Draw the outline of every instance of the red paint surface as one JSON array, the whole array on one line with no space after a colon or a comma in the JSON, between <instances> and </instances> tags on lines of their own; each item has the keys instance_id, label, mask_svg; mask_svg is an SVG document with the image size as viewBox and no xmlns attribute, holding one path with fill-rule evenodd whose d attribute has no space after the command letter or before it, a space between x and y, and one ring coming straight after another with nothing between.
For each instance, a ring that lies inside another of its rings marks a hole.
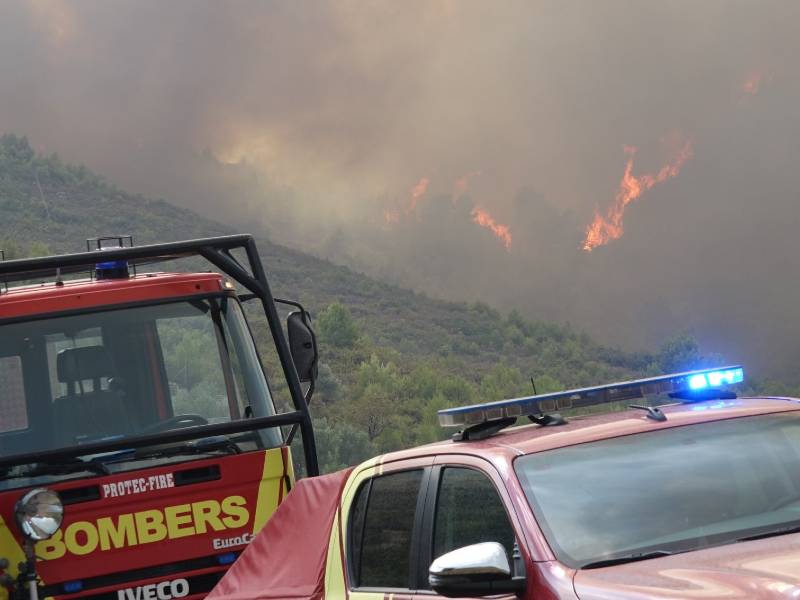
<instances>
[{"instance_id":1,"label":"red paint surface","mask_svg":"<svg viewBox=\"0 0 800 600\"><path fill-rule=\"evenodd\" d=\"M699 598L706 600L719 600L737 598L756 600L797 598L800 594L800 533L753 541L733 544L602 569L578 571L575 580L575 588L581 600L605 600Z\"/></svg>"},{"instance_id":2,"label":"red paint surface","mask_svg":"<svg viewBox=\"0 0 800 600\"><path fill-rule=\"evenodd\" d=\"M277 600L292 598L299 600L324 600L326 567L329 542L342 491L352 469L347 469L332 474L299 480L287 502L281 504L274 516L239 559L207 597L210 600Z\"/></svg>"},{"instance_id":3,"label":"red paint surface","mask_svg":"<svg viewBox=\"0 0 800 600\"><path fill-rule=\"evenodd\" d=\"M162 300L174 297L186 297L223 291L221 275L214 273L192 274L158 274L140 275L128 279L80 281L68 282L61 287L51 283L35 286L12 288L6 293L0 294L0 319L20 317L109 306L153 300Z\"/></svg>"},{"instance_id":4,"label":"red paint surface","mask_svg":"<svg viewBox=\"0 0 800 600\"><path fill-rule=\"evenodd\" d=\"M175 562L244 549L244 545L220 549L213 549L213 539L236 537L246 533L252 533L259 487L264 471L264 452L251 452L237 455L210 458L145 469L138 469L112 475L89 477L46 485L57 492L89 486L100 486L100 499L67 505L61 531L65 532L73 523L80 521L96 524L98 519L151 510L163 511L166 507L213 500L219 502L231 496L242 496L249 516L243 526L216 531L209 527L206 533L103 550L99 547L90 553L80 556L67 552L60 558L38 561L37 566L40 577L47 585ZM171 474L181 471L205 467L218 464L221 477L217 480L104 498L103 485L139 478ZM15 524L13 512L14 505L27 489L23 488L0 492L0 513L21 547L23 541ZM109 586L114 589L142 585L142 580ZM98 593L98 588L70 595L75 598ZM176 573L168 576L156 577L154 581L183 577L187 573ZM85 536L81 535L80 540L85 543Z\"/></svg>"}]
</instances>

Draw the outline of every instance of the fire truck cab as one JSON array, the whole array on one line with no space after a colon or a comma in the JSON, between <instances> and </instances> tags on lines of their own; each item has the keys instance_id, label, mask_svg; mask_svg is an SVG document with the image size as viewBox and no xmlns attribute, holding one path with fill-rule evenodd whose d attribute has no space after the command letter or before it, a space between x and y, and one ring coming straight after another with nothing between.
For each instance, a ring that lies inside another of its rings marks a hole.
<instances>
[{"instance_id":1,"label":"fire truck cab","mask_svg":"<svg viewBox=\"0 0 800 600\"><path fill-rule=\"evenodd\" d=\"M297 303L279 300L297 309L287 317L288 342L252 237L243 235L134 248L131 237L94 239L85 253L0 263L0 448L0 596L146 600L203 597L274 511L295 480L289 445L298 428L301 433L306 473L318 474L313 431L307 405L312 392L318 352L308 313ZM258 299L268 322L270 350L276 354L282 370L267 377L241 302ZM216 272L152 272L153 263L205 259ZM288 388L294 409L277 413L272 389Z\"/></svg>"}]
</instances>

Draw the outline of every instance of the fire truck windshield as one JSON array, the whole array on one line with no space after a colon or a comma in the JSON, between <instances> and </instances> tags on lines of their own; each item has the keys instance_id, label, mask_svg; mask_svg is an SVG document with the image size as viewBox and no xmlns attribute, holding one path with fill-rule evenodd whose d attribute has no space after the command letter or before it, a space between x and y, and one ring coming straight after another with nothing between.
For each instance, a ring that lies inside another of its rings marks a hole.
<instances>
[{"instance_id":1,"label":"fire truck windshield","mask_svg":"<svg viewBox=\"0 0 800 600\"><path fill-rule=\"evenodd\" d=\"M233 297L216 297L76 314L0 326L0 454L5 457L133 436L171 431L177 428L273 415L275 411L266 379L239 303ZM242 433L235 441L243 450L281 445L280 432L276 429Z\"/></svg>"}]
</instances>

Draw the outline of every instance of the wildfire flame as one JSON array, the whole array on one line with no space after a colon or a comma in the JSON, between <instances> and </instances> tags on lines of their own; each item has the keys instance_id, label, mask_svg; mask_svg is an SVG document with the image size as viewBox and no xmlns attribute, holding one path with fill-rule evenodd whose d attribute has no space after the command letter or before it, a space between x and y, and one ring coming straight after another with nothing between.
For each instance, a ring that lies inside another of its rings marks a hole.
<instances>
[{"instance_id":1,"label":"wildfire flame","mask_svg":"<svg viewBox=\"0 0 800 600\"><path fill-rule=\"evenodd\" d=\"M509 250L512 242L512 237L509 229L507 225L497 223L493 217L487 212L479 207L474 207L471 213L474 222L482 227L489 229L496 236L502 241L507 250Z\"/></svg>"},{"instance_id":2,"label":"wildfire flame","mask_svg":"<svg viewBox=\"0 0 800 600\"><path fill-rule=\"evenodd\" d=\"M416 209L421 199L426 195L430 182L429 177L423 177L411 188L411 196L408 204L404 210L397 207L383 208L383 220L390 228L402 221L413 219L411 215L416 213ZM470 214L474 223L491 231L503 244L508 251L512 243L512 237L508 226L497 222L487 211L475 205ZM454 207L459 196L465 194L469 186L469 180L474 177L480 175L481 171L473 171L459 178L454 182L453 191L453 201ZM419 215L415 216L419 219Z\"/></svg>"},{"instance_id":3,"label":"wildfire flame","mask_svg":"<svg viewBox=\"0 0 800 600\"><path fill-rule=\"evenodd\" d=\"M742 90L745 94L752 95L758 94L762 82L763 74L757 71L753 71L747 76L742 85Z\"/></svg>"},{"instance_id":4,"label":"wildfire flame","mask_svg":"<svg viewBox=\"0 0 800 600\"><path fill-rule=\"evenodd\" d=\"M430 181L428 177L422 177L416 185L411 189L411 198L409 206L406 212L409 214L415 211L417 205L420 199L426 194Z\"/></svg>"},{"instance_id":5,"label":"wildfire flame","mask_svg":"<svg viewBox=\"0 0 800 600\"><path fill-rule=\"evenodd\" d=\"M632 172L634 159L636 152L636 147L625 146L625 152L628 156L626 167L613 204L605 217L596 209L594 221L586 228L586 235L582 249L587 252L591 252L595 248L620 238L624 234L623 218L626 207L633 201L640 197L642 193L661 183L678 175L681 168L692 155L692 144L687 141L682 147L673 160L654 174L647 174L636 177Z\"/></svg>"}]
</instances>

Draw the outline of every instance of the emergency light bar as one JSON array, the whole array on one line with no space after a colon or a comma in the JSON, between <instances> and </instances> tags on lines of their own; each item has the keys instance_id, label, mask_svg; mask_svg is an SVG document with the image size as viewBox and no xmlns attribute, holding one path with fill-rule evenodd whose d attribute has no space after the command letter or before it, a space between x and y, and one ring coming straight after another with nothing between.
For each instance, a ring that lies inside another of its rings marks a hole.
<instances>
[{"instance_id":1,"label":"emergency light bar","mask_svg":"<svg viewBox=\"0 0 800 600\"><path fill-rule=\"evenodd\" d=\"M692 393L698 393L698 399L708 398L708 391L724 385L730 385L742 382L744 378L743 368L739 365L721 368L697 370L617 383L486 403L448 409L438 411L439 422L442 427L471 426L491 421L515 417L551 413L567 409L580 408L615 402L632 400L652 395L686 393L688 398Z\"/></svg>"}]
</instances>

